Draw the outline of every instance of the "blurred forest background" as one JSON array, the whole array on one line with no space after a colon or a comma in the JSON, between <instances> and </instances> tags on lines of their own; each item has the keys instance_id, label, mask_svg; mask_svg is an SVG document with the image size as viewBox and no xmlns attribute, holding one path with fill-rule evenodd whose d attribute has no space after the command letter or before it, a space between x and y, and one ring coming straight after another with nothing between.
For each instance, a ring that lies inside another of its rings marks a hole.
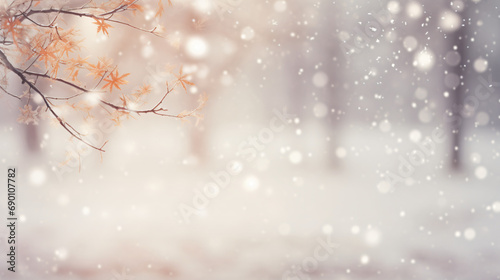
<instances>
[{"instance_id":1,"label":"blurred forest background","mask_svg":"<svg viewBox=\"0 0 500 280\"><path fill-rule=\"evenodd\" d=\"M195 84L186 94L180 91L168 98L168 109L174 113L196 106L197 96L206 91L209 99L199 124L152 116L134 117L103 133L108 142L102 161L97 151L84 152L80 157L69 156L81 146L58 126L42 121L36 126L17 123L20 101L0 93L1 164L19 169L19 273L0 272L1 279L81 279L147 279L500 279L498 242L500 234L499 156L500 48L497 42L500 32L499 2L485 0L461 1L397 0L275 1L197 0L176 2L164 12L165 39L122 27L113 27L109 40L95 33L96 26L83 18L75 21L88 41L88 53L110 56L131 74L129 84L163 84L172 65L182 65ZM216 173L235 171L227 185L187 222L181 212L182 205L191 206ZM414 164L410 176L401 176L414 150L438 128L444 129L446 141L434 144L433 153L424 157L422 164ZM339 245L332 254L312 268L305 265L318 245L318 238L329 238ZM270 124L283 109L294 116L278 131ZM389 188L384 182L389 172L405 178ZM242 158L243 147L255 150L255 159ZM6 228L0 230L0 249L6 250ZM63 90L47 82L43 87L47 91ZM22 85L11 84L11 91L22 91ZM150 11L143 12L147 22ZM0 196L6 202L5 190Z\"/></svg>"}]
</instances>

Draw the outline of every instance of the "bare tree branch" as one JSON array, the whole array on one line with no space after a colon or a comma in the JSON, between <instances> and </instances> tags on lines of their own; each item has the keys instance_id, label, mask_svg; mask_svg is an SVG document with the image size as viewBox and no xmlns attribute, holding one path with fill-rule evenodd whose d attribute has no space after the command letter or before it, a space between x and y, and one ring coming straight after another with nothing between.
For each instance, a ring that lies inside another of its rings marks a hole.
<instances>
[{"instance_id":1,"label":"bare tree branch","mask_svg":"<svg viewBox=\"0 0 500 280\"><path fill-rule=\"evenodd\" d=\"M83 17L96 20L100 30L107 34L106 29L112 26L103 22L114 23L163 38L156 31L157 27L147 30L121 20L115 19L116 14L136 9L142 10L141 6L136 3L140 0L128 1L124 0L107 8L93 7L93 0L79 7L73 8L43 8L33 9L41 2L32 0L24 2L18 2L14 1L9 4L8 13L0 16L0 22L4 28L0 34L0 64L20 78L22 84L29 86L28 93L18 96L9 92L7 88L0 86L0 90L21 101L27 95L28 103L31 99L32 90L41 97L45 105L46 109L70 135L93 149L104 152L103 148L107 141L100 147L90 142L87 137L70 124L62 119L55 110L60 101L65 101L73 108L82 109L72 100L82 97L87 93L102 92L98 88L102 81L108 82L103 88L109 87L109 92L113 91L113 86L121 91L119 86L128 83L124 78L131 73L118 75L117 65L113 70L110 61L99 58L99 62L95 65L87 62L87 58L69 56L76 50L80 50L80 41L74 39L74 28L66 29L62 26L58 27L58 23L66 19L60 15L66 15L70 17ZM180 84L186 92L186 85L193 85L182 73L182 67L178 75L171 85L167 82L166 90L152 108L146 109L131 109L128 104L130 99L124 95L121 99L123 103L119 105L114 103L113 95L98 97L99 106L114 117L113 121L120 122L121 117L133 113L138 115L147 114L152 114L180 119L191 116L201 119L197 112L203 105L199 106L191 111L185 111L177 115L168 113L168 109L164 108L163 104L167 96ZM36 82L40 79L47 80L69 87L75 91L73 95L57 96L51 96L39 89ZM99 80L93 88L89 88L78 81L78 74L83 68ZM143 95L152 92L148 86L133 94L137 101ZM69 78L65 79L60 77L58 73L62 69L71 71ZM92 106L83 105L84 110L91 116ZM10 62L20 58L21 62L17 68ZM33 66L41 68L40 72L31 70Z\"/></svg>"},{"instance_id":2,"label":"bare tree branch","mask_svg":"<svg viewBox=\"0 0 500 280\"><path fill-rule=\"evenodd\" d=\"M23 19L28 17L32 15L41 14L50 14L54 13L61 14L66 14L79 17L84 17L101 20L107 21L115 23L126 26L130 28L138 30L146 33L150 33L154 35L163 38L165 38L159 34L155 32L157 28L157 26L150 30L147 30L133 25L119 20L115 20L111 18L113 14L106 13L98 15L95 15L91 13L81 12L75 12L80 9L73 10L67 9L60 9L48 8L50 9L36 10L31 10L27 13L22 13ZM108 17L102 16L110 14ZM50 25L45 27L51 27Z\"/></svg>"},{"instance_id":3,"label":"bare tree branch","mask_svg":"<svg viewBox=\"0 0 500 280\"><path fill-rule=\"evenodd\" d=\"M57 113L53 110L52 106L48 101L43 93L32 83L23 75L23 73L13 66L6 56L2 50L0 50L0 59L7 68L8 69L15 74L21 79L23 83L25 83L32 89L40 95L48 109L51 113L58 121L61 126L74 137L85 144L94 149L104 152L102 149L92 144L86 140L81 136L84 136L66 122L61 119Z\"/></svg>"}]
</instances>

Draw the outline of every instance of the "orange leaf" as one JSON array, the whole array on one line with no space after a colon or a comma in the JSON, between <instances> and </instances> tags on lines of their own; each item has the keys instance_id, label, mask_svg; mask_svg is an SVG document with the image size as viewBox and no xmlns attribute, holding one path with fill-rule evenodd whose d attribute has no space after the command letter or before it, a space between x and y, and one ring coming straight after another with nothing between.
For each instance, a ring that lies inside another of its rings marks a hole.
<instances>
[{"instance_id":1,"label":"orange leaf","mask_svg":"<svg viewBox=\"0 0 500 280\"><path fill-rule=\"evenodd\" d=\"M135 97L136 101L140 99L143 95L146 95L152 92L152 88L151 85L147 84L142 86L141 86L138 90L131 95L134 97Z\"/></svg>"},{"instance_id":2,"label":"orange leaf","mask_svg":"<svg viewBox=\"0 0 500 280\"><path fill-rule=\"evenodd\" d=\"M163 0L159 0L158 3L158 9L155 15L155 17L161 17L164 11L164 7L162 1ZM170 4L171 4L170 0L169 3Z\"/></svg>"},{"instance_id":3,"label":"orange leaf","mask_svg":"<svg viewBox=\"0 0 500 280\"><path fill-rule=\"evenodd\" d=\"M7 30L7 32L12 34L12 38L16 46L17 46L17 42L16 38L21 36L19 34L21 30L20 26L22 25L21 21L17 18L11 17L5 17L3 22L2 25L2 29Z\"/></svg>"},{"instance_id":4,"label":"orange leaf","mask_svg":"<svg viewBox=\"0 0 500 280\"><path fill-rule=\"evenodd\" d=\"M81 58L79 55L77 59L71 59L66 63L68 63L67 70L70 71L69 77L70 76L72 80L73 81L77 81L77 77L79 73L80 68L84 67L85 64L89 64L87 62L88 57L86 58Z\"/></svg>"},{"instance_id":5,"label":"orange leaf","mask_svg":"<svg viewBox=\"0 0 500 280\"><path fill-rule=\"evenodd\" d=\"M48 64L51 63L57 59L57 58L54 53L54 50L46 48L42 48L44 49L40 49L39 56L39 60L45 62L45 66L48 67Z\"/></svg>"},{"instance_id":6,"label":"orange leaf","mask_svg":"<svg viewBox=\"0 0 500 280\"><path fill-rule=\"evenodd\" d=\"M182 69L182 67L180 67L179 74L174 74L177 79L177 83L178 81L184 89L187 94L187 89L186 85L193 85L195 84L191 82L186 80L186 78L190 75L186 74L183 74Z\"/></svg>"},{"instance_id":7,"label":"orange leaf","mask_svg":"<svg viewBox=\"0 0 500 280\"><path fill-rule=\"evenodd\" d=\"M95 79L100 78L107 72L110 67L112 63L110 59L103 57L104 58L99 58L97 65L88 63L88 67L86 68L90 71L89 75L93 75Z\"/></svg>"},{"instance_id":8,"label":"orange leaf","mask_svg":"<svg viewBox=\"0 0 500 280\"><path fill-rule=\"evenodd\" d=\"M137 1L133 0L126 0L124 3L124 5L127 5L129 10L130 9L133 10L134 16L136 11L137 10L143 13L144 9L141 5L134 3Z\"/></svg>"},{"instance_id":9,"label":"orange leaf","mask_svg":"<svg viewBox=\"0 0 500 280\"><path fill-rule=\"evenodd\" d=\"M123 85L128 83L129 82L123 79L129 75L131 74L129 73L125 74L121 76L119 75L118 70L116 70L113 72L104 79L105 82L107 82L103 87L103 89L109 87L111 93L114 86L117 89L121 90L120 85Z\"/></svg>"},{"instance_id":10,"label":"orange leaf","mask_svg":"<svg viewBox=\"0 0 500 280\"><path fill-rule=\"evenodd\" d=\"M97 32L98 34L101 30L102 32L102 33L109 36L107 29L111 27L112 29L112 26L110 24L106 23L104 19L94 18L95 22L93 23L96 24L98 27Z\"/></svg>"}]
</instances>

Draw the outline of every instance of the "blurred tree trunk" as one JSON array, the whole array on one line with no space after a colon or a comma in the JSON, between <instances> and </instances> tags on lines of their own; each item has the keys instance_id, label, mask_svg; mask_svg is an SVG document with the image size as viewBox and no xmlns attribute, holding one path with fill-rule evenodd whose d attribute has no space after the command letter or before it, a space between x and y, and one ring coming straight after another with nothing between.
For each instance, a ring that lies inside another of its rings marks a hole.
<instances>
[{"instance_id":1,"label":"blurred tree trunk","mask_svg":"<svg viewBox=\"0 0 500 280\"><path fill-rule=\"evenodd\" d=\"M342 93L346 77L342 74L348 69L348 63L346 62L342 65L343 54L340 45L340 41L338 37L338 31L340 27L339 18L330 15L342 13L338 9L342 6L333 4L329 2L323 2L320 7L320 20L319 25L321 28L317 43L321 49L321 57L323 58L324 70L328 77L328 82L323 89L327 109L327 113L324 123L327 130L327 134L328 140L326 152L328 156L330 166L336 168L340 166L340 162L336 152L340 143L340 131L339 110L344 109L340 106L346 101L342 99Z\"/></svg>"},{"instance_id":2,"label":"blurred tree trunk","mask_svg":"<svg viewBox=\"0 0 500 280\"><path fill-rule=\"evenodd\" d=\"M28 124L20 123L19 124L22 128L22 134L18 135L23 138L23 144L25 148L24 152L25 152L27 156L34 156L38 155L41 149L40 146L41 142L40 131L41 120L37 126L32 123ZM12 80L11 79L11 83L19 83L12 87L16 95L20 95L24 91L26 86L20 83L17 78ZM39 104L34 103L33 98L30 98L29 105L31 105L33 109L38 108ZM17 115L12 116L12 121L16 123L20 112L19 110L16 110ZM26 99L23 99L18 103L20 108L26 105ZM43 92L45 84L43 83L38 83L39 87ZM38 94L33 92L32 97Z\"/></svg>"},{"instance_id":3,"label":"blurred tree trunk","mask_svg":"<svg viewBox=\"0 0 500 280\"><path fill-rule=\"evenodd\" d=\"M39 125L28 124L30 125L25 125L25 143L29 153L32 154L38 154L40 151L40 147L41 141ZM37 104L32 104L33 108L36 108Z\"/></svg>"},{"instance_id":4,"label":"blurred tree trunk","mask_svg":"<svg viewBox=\"0 0 500 280\"><path fill-rule=\"evenodd\" d=\"M450 109L453 115L453 121L450 126L451 139L450 164L451 169L458 172L462 166L463 135L464 133L464 121L461 112L464 108L463 100L467 90L466 81L468 74L467 65L466 65L468 58L467 48L468 48L467 44L469 39L468 32L468 28L466 24L467 14L467 7L464 7L464 10L461 14L463 24L457 31L452 34L453 38L450 49L456 46L461 58L460 62L455 68L450 70L454 72L462 79L459 84L451 95L449 100L450 104Z\"/></svg>"}]
</instances>

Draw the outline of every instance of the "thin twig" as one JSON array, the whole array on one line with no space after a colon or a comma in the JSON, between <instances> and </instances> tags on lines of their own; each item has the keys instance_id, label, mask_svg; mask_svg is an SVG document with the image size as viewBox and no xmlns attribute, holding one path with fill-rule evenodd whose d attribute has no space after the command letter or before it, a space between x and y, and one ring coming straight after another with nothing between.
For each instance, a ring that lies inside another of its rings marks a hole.
<instances>
[{"instance_id":1,"label":"thin twig","mask_svg":"<svg viewBox=\"0 0 500 280\"><path fill-rule=\"evenodd\" d=\"M148 30L144 29L122 21L111 19L111 17L108 18L94 15L94 14L82 12L76 12L72 10L66 9L60 9L48 8L50 9L40 10L33 10L29 11L26 15L29 16L35 14L49 14L54 13L67 14L80 17L85 17L94 19L103 20L115 23L129 27L143 32L150 33L154 35L162 38L165 38L154 31L158 28L156 27L152 28L154 29Z\"/></svg>"},{"instance_id":2,"label":"thin twig","mask_svg":"<svg viewBox=\"0 0 500 280\"><path fill-rule=\"evenodd\" d=\"M21 97L18 96L11 93L1 86L0 85L0 89L6 93L6 94L10 95L10 96L18 99L21 100Z\"/></svg>"}]
</instances>

